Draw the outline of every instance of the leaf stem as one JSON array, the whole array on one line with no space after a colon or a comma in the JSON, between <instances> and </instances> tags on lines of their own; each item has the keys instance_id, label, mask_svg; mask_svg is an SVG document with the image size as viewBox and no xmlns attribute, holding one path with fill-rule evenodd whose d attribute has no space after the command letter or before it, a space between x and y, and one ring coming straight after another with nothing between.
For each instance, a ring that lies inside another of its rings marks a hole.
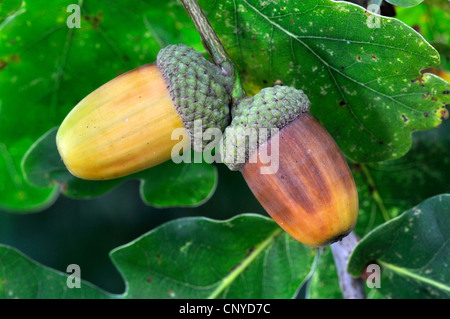
<instances>
[{"instance_id":1,"label":"leaf stem","mask_svg":"<svg viewBox=\"0 0 450 319\"><path fill-rule=\"evenodd\" d=\"M339 283L344 299L366 299L364 283L361 278L355 278L350 275L347 271L347 266L349 258L354 248L358 242L358 238L354 232L352 232L340 241L335 243L330 246L333 256L337 270L338 277L339 279Z\"/></svg>"},{"instance_id":2,"label":"leaf stem","mask_svg":"<svg viewBox=\"0 0 450 319\"><path fill-rule=\"evenodd\" d=\"M231 77L234 82L230 93L232 94L233 106L239 100L245 97L246 95L245 91L240 81L238 71L234 63L227 53L214 30L210 24L196 0L181 0L182 3L188 14L194 23L200 35L203 44L213 60L215 64L221 67L222 73L223 75Z\"/></svg>"},{"instance_id":3,"label":"leaf stem","mask_svg":"<svg viewBox=\"0 0 450 319\"><path fill-rule=\"evenodd\" d=\"M376 187L376 185L371 175L369 170L365 164L360 164L360 166L364 174L369 185L370 190L373 198L377 204L380 210L385 221L391 220L390 219L389 214L387 210L384 205L383 201Z\"/></svg>"}]
</instances>

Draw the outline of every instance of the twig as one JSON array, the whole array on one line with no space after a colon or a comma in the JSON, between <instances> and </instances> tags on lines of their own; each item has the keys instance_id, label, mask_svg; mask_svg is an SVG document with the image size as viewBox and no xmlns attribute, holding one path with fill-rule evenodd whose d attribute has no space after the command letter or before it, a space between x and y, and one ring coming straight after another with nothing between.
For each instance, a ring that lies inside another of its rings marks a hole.
<instances>
[{"instance_id":1,"label":"twig","mask_svg":"<svg viewBox=\"0 0 450 319\"><path fill-rule=\"evenodd\" d=\"M365 299L365 288L363 280L360 278L355 278L350 275L346 270L347 265L350 255L357 243L358 239L354 232L352 232L340 241L330 245L337 270L340 286L344 299Z\"/></svg>"},{"instance_id":2,"label":"twig","mask_svg":"<svg viewBox=\"0 0 450 319\"><path fill-rule=\"evenodd\" d=\"M232 77L234 81L231 94L233 102L233 106L239 100L247 96L241 83L237 69L234 63L227 53L219 39L196 0L181 0L183 5L191 19L194 23L201 37L203 45L207 50L216 65L220 66L222 70L222 74L226 76Z\"/></svg>"}]
</instances>

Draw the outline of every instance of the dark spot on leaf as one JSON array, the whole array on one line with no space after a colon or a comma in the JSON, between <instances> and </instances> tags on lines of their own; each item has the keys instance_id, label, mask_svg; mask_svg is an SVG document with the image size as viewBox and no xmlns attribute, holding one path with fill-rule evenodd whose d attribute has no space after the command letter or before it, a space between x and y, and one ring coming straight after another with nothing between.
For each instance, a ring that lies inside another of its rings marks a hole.
<instances>
[{"instance_id":1,"label":"dark spot on leaf","mask_svg":"<svg viewBox=\"0 0 450 319\"><path fill-rule=\"evenodd\" d=\"M103 14L104 13L100 12L94 15L84 15L83 17L86 21L90 23L93 29L96 30L98 29L99 25L103 20Z\"/></svg>"},{"instance_id":2,"label":"dark spot on leaf","mask_svg":"<svg viewBox=\"0 0 450 319\"><path fill-rule=\"evenodd\" d=\"M8 64L4 59L0 59L0 71L1 71L6 68Z\"/></svg>"},{"instance_id":3,"label":"dark spot on leaf","mask_svg":"<svg viewBox=\"0 0 450 319\"><path fill-rule=\"evenodd\" d=\"M423 113L424 117L428 117L429 116L427 112L425 112Z\"/></svg>"},{"instance_id":4,"label":"dark spot on leaf","mask_svg":"<svg viewBox=\"0 0 450 319\"><path fill-rule=\"evenodd\" d=\"M343 66L341 66L341 70L344 70L346 68Z\"/></svg>"},{"instance_id":5,"label":"dark spot on leaf","mask_svg":"<svg viewBox=\"0 0 450 319\"><path fill-rule=\"evenodd\" d=\"M360 63L362 60L361 56L357 56L357 59Z\"/></svg>"},{"instance_id":6,"label":"dark spot on leaf","mask_svg":"<svg viewBox=\"0 0 450 319\"><path fill-rule=\"evenodd\" d=\"M450 90L446 90L442 92L444 93L442 94L450 94Z\"/></svg>"},{"instance_id":7,"label":"dark spot on leaf","mask_svg":"<svg viewBox=\"0 0 450 319\"><path fill-rule=\"evenodd\" d=\"M153 280L153 278L150 277L145 280L149 283L151 283Z\"/></svg>"},{"instance_id":8,"label":"dark spot on leaf","mask_svg":"<svg viewBox=\"0 0 450 319\"><path fill-rule=\"evenodd\" d=\"M358 163L351 163L350 166L351 169L356 172L360 172L361 170L361 165Z\"/></svg>"},{"instance_id":9,"label":"dark spot on leaf","mask_svg":"<svg viewBox=\"0 0 450 319\"><path fill-rule=\"evenodd\" d=\"M406 114L401 114L402 118L405 123L408 123L409 121L409 119L404 115Z\"/></svg>"},{"instance_id":10,"label":"dark spot on leaf","mask_svg":"<svg viewBox=\"0 0 450 319\"><path fill-rule=\"evenodd\" d=\"M266 84L269 82L267 80L263 80L263 83Z\"/></svg>"},{"instance_id":11,"label":"dark spot on leaf","mask_svg":"<svg viewBox=\"0 0 450 319\"><path fill-rule=\"evenodd\" d=\"M160 258L161 256L162 255L158 254L157 253L156 258Z\"/></svg>"},{"instance_id":12,"label":"dark spot on leaf","mask_svg":"<svg viewBox=\"0 0 450 319\"><path fill-rule=\"evenodd\" d=\"M348 103L343 100L342 99L339 103L339 107L340 105L341 107L347 105L347 104Z\"/></svg>"},{"instance_id":13,"label":"dark spot on leaf","mask_svg":"<svg viewBox=\"0 0 450 319\"><path fill-rule=\"evenodd\" d=\"M422 99L427 99L428 97L429 95L430 97L430 93L428 92L427 92L422 95Z\"/></svg>"},{"instance_id":14,"label":"dark spot on leaf","mask_svg":"<svg viewBox=\"0 0 450 319\"><path fill-rule=\"evenodd\" d=\"M413 83L419 81L419 83L422 83L423 81L423 75L421 75L421 76L410 81Z\"/></svg>"},{"instance_id":15,"label":"dark spot on leaf","mask_svg":"<svg viewBox=\"0 0 450 319\"><path fill-rule=\"evenodd\" d=\"M254 251L255 247L251 247L248 251L246 255L247 258L253 251Z\"/></svg>"},{"instance_id":16,"label":"dark spot on leaf","mask_svg":"<svg viewBox=\"0 0 450 319\"><path fill-rule=\"evenodd\" d=\"M19 56L15 54L11 54L9 57L9 61L12 62L17 63L21 61L19 60L21 60Z\"/></svg>"},{"instance_id":17,"label":"dark spot on leaf","mask_svg":"<svg viewBox=\"0 0 450 319\"><path fill-rule=\"evenodd\" d=\"M378 145L383 145L385 143L382 141L377 142L380 144Z\"/></svg>"},{"instance_id":18,"label":"dark spot on leaf","mask_svg":"<svg viewBox=\"0 0 450 319\"><path fill-rule=\"evenodd\" d=\"M377 60L377 58L375 54L372 54L371 58L375 60L376 62Z\"/></svg>"}]
</instances>

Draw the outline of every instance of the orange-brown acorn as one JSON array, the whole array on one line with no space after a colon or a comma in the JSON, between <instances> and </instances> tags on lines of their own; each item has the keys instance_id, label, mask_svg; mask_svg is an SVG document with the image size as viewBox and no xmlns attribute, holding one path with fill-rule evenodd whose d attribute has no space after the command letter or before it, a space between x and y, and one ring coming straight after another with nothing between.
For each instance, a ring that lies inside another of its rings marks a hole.
<instances>
[{"instance_id":1,"label":"orange-brown acorn","mask_svg":"<svg viewBox=\"0 0 450 319\"><path fill-rule=\"evenodd\" d=\"M231 124L225 131L221 147L222 161L232 170L239 170L253 193L271 217L286 231L293 237L304 244L315 247L328 245L344 237L352 231L356 223L358 214L358 197L354 180L346 160L335 141L327 131L309 112L310 102L303 92L287 86L278 86L264 89L254 96L242 100L233 111Z\"/></svg>"}]
</instances>

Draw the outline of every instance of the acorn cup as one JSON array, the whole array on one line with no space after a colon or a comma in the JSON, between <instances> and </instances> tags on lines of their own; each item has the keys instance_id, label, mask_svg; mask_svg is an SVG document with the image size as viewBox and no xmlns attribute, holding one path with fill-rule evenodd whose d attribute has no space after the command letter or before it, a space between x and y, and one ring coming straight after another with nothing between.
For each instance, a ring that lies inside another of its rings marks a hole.
<instances>
[{"instance_id":1,"label":"acorn cup","mask_svg":"<svg viewBox=\"0 0 450 319\"><path fill-rule=\"evenodd\" d=\"M58 150L68 170L77 177L90 180L102 180L122 177L152 167L170 159L175 145L180 149L185 150L191 147L196 151L201 151L204 145L198 142L197 135L209 128L217 128L223 131L230 121L229 106L231 100L229 92L232 86L232 79L223 75L220 68L206 60L199 52L183 45L171 45L164 48L159 52L156 63L144 65L121 75L108 82L85 97L66 117L59 128L56 139ZM201 123L201 130L194 130L194 122Z\"/></svg>"},{"instance_id":2,"label":"acorn cup","mask_svg":"<svg viewBox=\"0 0 450 319\"><path fill-rule=\"evenodd\" d=\"M224 132L220 148L222 160L231 170L239 170L253 193L267 212L283 229L300 242L313 247L326 246L348 235L353 229L356 223L358 214L358 197L354 180L344 156L331 136L326 130L309 112L310 103L307 97L302 91L287 86L278 86L264 89L254 96L240 101L233 111L231 124ZM257 139L252 135L255 131L259 133Z\"/></svg>"}]
</instances>

